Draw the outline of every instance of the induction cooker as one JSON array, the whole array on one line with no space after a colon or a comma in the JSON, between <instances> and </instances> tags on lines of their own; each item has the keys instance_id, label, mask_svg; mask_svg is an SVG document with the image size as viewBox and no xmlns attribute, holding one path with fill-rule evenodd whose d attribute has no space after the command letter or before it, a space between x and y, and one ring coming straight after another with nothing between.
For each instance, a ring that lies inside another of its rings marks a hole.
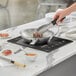
<instances>
[{"instance_id":1,"label":"induction cooker","mask_svg":"<svg viewBox=\"0 0 76 76\"><path fill-rule=\"evenodd\" d=\"M70 40L57 37L54 36L49 42L50 43L47 43L48 39L47 37L46 40L43 44L39 44L33 45L30 44L31 40L26 40L28 39L24 40L21 36L14 38L7 41L9 42L20 45L25 47L29 47L35 49L46 52L50 53L48 52L54 51L54 50L64 46L73 42L73 41Z\"/></svg>"}]
</instances>

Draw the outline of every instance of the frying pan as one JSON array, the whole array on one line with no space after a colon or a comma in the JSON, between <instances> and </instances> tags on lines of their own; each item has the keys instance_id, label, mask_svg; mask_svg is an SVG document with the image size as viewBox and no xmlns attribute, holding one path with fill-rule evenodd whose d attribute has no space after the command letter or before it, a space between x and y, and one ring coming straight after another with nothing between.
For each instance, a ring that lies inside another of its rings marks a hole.
<instances>
[{"instance_id":1,"label":"frying pan","mask_svg":"<svg viewBox=\"0 0 76 76\"><path fill-rule=\"evenodd\" d=\"M33 35L33 33L37 30L33 28L34 29L26 29L22 31L21 32L21 36L24 40L26 43L30 43L32 45L37 45L35 44L40 45L48 43L47 42L50 37L52 38L54 35L54 33L53 32L48 30L44 32L43 33L43 37L39 38L34 38Z\"/></svg>"},{"instance_id":2,"label":"frying pan","mask_svg":"<svg viewBox=\"0 0 76 76\"><path fill-rule=\"evenodd\" d=\"M33 45L41 45L45 44L51 40L58 32L59 30L59 26L56 25L56 21L58 19L56 19L52 21L51 22L51 23L41 26L38 28L37 29L35 28L22 30L21 33L22 38L27 42L29 39L30 44ZM33 33L35 32L39 32L43 34L44 35L40 38L37 38L33 37ZM53 30L48 29L51 28L51 29L54 28ZM53 31L55 28L56 32Z\"/></svg>"}]
</instances>

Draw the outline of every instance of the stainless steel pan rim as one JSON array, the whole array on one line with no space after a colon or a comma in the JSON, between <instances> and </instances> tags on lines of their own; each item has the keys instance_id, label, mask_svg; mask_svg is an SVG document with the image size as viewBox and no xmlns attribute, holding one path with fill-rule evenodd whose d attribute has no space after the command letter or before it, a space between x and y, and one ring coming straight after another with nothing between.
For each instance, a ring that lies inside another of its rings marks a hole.
<instances>
[{"instance_id":1,"label":"stainless steel pan rim","mask_svg":"<svg viewBox=\"0 0 76 76\"><path fill-rule=\"evenodd\" d=\"M22 30L20 33L23 39L33 40L37 39L33 37L33 33L37 30L35 29L24 29L26 30ZM54 35L55 34L51 31L48 30L43 33L43 37L41 38L38 39L43 39L49 37L53 37Z\"/></svg>"}]
</instances>

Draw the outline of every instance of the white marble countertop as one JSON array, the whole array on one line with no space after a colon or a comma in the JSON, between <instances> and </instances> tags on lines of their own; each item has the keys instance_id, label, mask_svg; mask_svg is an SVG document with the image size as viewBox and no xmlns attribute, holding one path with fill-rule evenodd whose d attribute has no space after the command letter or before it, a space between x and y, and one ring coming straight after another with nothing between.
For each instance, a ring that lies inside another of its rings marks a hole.
<instances>
[{"instance_id":1,"label":"white marble countertop","mask_svg":"<svg viewBox=\"0 0 76 76\"><path fill-rule=\"evenodd\" d=\"M25 48L26 52L28 50L36 52L38 55L38 57L36 61L34 62L29 62L26 60L21 60L22 57L19 58L19 61L20 59L23 63L24 61L27 66L24 68L19 68L15 66L11 65L5 62L2 64L0 63L0 67L1 65L0 70L0 75L5 76L18 76L16 75L21 76L35 76L48 69L49 68L53 67L54 66L62 61L63 61L68 58L71 57L71 56L76 54L76 43L74 40L74 42L70 44L60 48L53 52L49 54L49 53L44 52L29 48ZM44 17L43 19L35 21L25 24L19 26L6 29L7 30L3 30L0 32L8 32L10 35L10 37L6 39L0 39L0 45L7 44L5 45L9 45L7 47L15 50L19 48L20 46L21 45L11 44L13 43L8 43L7 40L8 40L15 37L20 36L20 31L24 29L31 28L36 28L44 24L47 24L48 22ZM1 59L0 61L1 62Z\"/></svg>"},{"instance_id":2,"label":"white marble countertop","mask_svg":"<svg viewBox=\"0 0 76 76\"><path fill-rule=\"evenodd\" d=\"M37 61L35 62L28 62L27 60L25 61L27 66L23 69L18 68L13 66L14 67L10 66L10 64L4 61L5 62L2 62L0 66L2 67L0 69L1 69L0 74L4 76L7 75L5 76L9 75L7 76L14 76L12 75L17 76L15 75L22 76L34 76L39 73L46 69L47 69L48 65L47 67L47 58L46 60L47 53L35 50L29 48L25 48L25 50L27 50L36 51L36 52L38 55ZM8 43L7 40L11 39L20 35L20 31L24 29L31 28L36 28L44 24L47 24L47 21L44 19L40 19L42 20L39 20L29 23L21 25L17 27L14 27L10 28L0 31L1 32L7 32L11 35L10 36L9 38L5 38L5 39L0 38L0 45L5 46L3 45L8 46L6 47L13 49L11 50L16 50L21 47L19 45L11 44L13 43ZM19 60L21 58L20 56ZM1 59L0 61L2 61ZM5 70L5 74L4 72ZM24 63L24 60L23 61Z\"/></svg>"}]
</instances>

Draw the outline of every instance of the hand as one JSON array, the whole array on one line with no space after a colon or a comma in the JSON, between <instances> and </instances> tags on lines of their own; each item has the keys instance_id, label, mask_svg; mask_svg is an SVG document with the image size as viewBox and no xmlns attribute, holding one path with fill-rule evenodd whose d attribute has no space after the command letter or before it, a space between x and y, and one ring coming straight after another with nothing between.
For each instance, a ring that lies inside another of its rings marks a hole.
<instances>
[{"instance_id":1,"label":"hand","mask_svg":"<svg viewBox=\"0 0 76 76\"><path fill-rule=\"evenodd\" d=\"M59 24L59 22L60 22L64 21L61 19L70 14L70 10L67 8L62 10L61 10L57 12L56 13L54 17L54 19L57 19L56 23Z\"/></svg>"}]
</instances>

